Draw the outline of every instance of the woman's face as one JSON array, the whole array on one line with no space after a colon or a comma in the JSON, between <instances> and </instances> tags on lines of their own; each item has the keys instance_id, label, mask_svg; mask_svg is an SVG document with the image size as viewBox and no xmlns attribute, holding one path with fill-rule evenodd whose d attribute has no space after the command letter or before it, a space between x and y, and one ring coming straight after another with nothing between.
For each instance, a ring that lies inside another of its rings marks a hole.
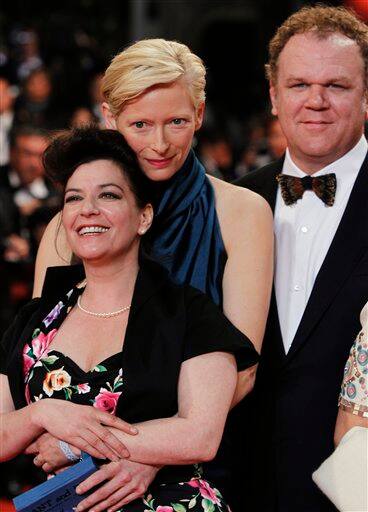
<instances>
[{"instance_id":1,"label":"woman's face","mask_svg":"<svg viewBox=\"0 0 368 512\"><path fill-rule=\"evenodd\" d=\"M181 80L169 84L154 86L138 97L127 104L116 118L113 117L106 102L103 107L106 121L108 127L118 129L123 135L128 143L137 155L140 166L149 179L156 181L166 180L172 177L182 166L190 150L195 131L200 128L203 119L204 103L196 110L189 95L187 87Z\"/></svg>"},{"instance_id":2,"label":"woman's face","mask_svg":"<svg viewBox=\"0 0 368 512\"><path fill-rule=\"evenodd\" d=\"M73 252L84 261L106 263L127 254L133 254L138 249L140 236L149 228L152 220L152 207L148 205L142 209L137 206L135 197L120 169L114 162L107 160L98 160L78 166L68 181L65 192L62 219L69 243Z\"/></svg>"}]
</instances>

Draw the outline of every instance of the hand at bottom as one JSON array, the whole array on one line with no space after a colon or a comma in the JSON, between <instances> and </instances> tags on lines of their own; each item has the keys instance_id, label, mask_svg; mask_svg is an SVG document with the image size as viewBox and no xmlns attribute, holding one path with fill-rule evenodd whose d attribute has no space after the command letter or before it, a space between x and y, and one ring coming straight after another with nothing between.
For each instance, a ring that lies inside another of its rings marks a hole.
<instances>
[{"instance_id":1,"label":"hand at bottom","mask_svg":"<svg viewBox=\"0 0 368 512\"><path fill-rule=\"evenodd\" d=\"M65 469L72 464L66 457L60 447L59 440L48 433L44 433L37 439L27 447L24 453L30 455L35 455L33 463L47 473L57 472L60 468ZM69 445L70 448L77 457L82 452L74 447Z\"/></svg>"},{"instance_id":2,"label":"hand at bottom","mask_svg":"<svg viewBox=\"0 0 368 512\"><path fill-rule=\"evenodd\" d=\"M88 497L80 502L76 510L79 512L86 510L93 512L97 512L104 511L113 512L125 505L138 498L142 497L160 469L160 467L146 465L127 460L122 460L103 465L99 470L89 477L77 487L78 494L83 494L97 485L106 482Z\"/></svg>"}]
</instances>

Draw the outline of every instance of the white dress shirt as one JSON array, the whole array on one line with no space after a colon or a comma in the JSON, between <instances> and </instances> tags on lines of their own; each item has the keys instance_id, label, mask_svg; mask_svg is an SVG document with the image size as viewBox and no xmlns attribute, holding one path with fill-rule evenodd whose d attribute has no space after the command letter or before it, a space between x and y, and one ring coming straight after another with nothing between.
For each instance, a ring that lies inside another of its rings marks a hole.
<instances>
[{"instance_id":1,"label":"white dress shirt","mask_svg":"<svg viewBox=\"0 0 368 512\"><path fill-rule=\"evenodd\" d=\"M313 191L305 191L302 198L292 205L285 205L279 188L277 194L275 212L276 257L275 268L275 288L278 312L285 353L289 351L314 285L315 280L331 244L345 209L355 181L367 153L368 145L363 135L356 146L341 158L313 174L313 176L319 176L330 173L336 173L337 185L334 205L330 207L326 206L316 195ZM306 174L297 167L292 160L287 149L283 166L282 173L305 178Z\"/></svg>"}]
</instances>

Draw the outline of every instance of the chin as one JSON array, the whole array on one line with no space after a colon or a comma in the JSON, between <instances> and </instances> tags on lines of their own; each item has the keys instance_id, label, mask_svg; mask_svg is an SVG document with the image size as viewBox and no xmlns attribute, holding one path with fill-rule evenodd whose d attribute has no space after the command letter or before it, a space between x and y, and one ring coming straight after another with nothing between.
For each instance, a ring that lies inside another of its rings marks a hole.
<instances>
[{"instance_id":1,"label":"chin","mask_svg":"<svg viewBox=\"0 0 368 512\"><path fill-rule=\"evenodd\" d=\"M153 170L145 170L144 172L148 179L155 182L167 181L175 175L178 169L177 170L165 169L157 169Z\"/></svg>"}]
</instances>

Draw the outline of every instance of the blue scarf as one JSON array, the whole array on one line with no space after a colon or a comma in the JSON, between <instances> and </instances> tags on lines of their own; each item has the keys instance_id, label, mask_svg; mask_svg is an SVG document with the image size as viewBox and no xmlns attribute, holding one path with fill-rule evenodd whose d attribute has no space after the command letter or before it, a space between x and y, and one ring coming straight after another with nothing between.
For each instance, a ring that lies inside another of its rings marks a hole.
<instances>
[{"instance_id":1,"label":"blue scarf","mask_svg":"<svg viewBox=\"0 0 368 512\"><path fill-rule=\"evenodd\" d=\"M213 188L205 174L205 169L196 157L191 150L182 168L169 180L157 184L158 195L155 207L155 216L153 225L149 232L148 239L151 255L168 269L173 280L180 284L189 284L205 293L218 305L222 306L222 282L225 264L227 258L215 207L215 198Z\"/></svg>"}]
</instances>

